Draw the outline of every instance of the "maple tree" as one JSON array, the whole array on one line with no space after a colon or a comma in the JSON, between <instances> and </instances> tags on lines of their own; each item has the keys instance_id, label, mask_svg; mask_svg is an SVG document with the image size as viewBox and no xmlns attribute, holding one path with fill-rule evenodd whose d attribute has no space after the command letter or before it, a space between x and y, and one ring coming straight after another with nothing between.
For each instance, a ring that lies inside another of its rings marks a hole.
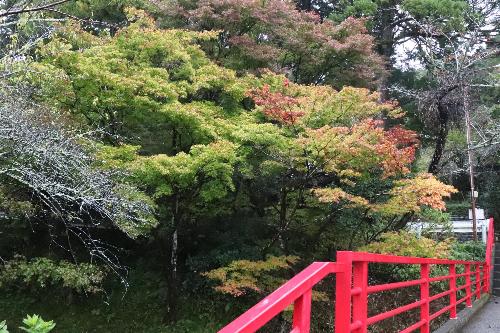
<instances>
[{"instance_id":1,"label":"maple tree","mask_svg":"<svg viewBox=\"0 0 500 333\"><path fill-rule=\"evenodd\" d=\"M251 70L256 71L262 67L278 72L286 72L294 82L331 84L340 87L346 84L357 85L371 85L381 73L382 62L373 49L373 39L367 32L364 20L349 18L338 24L327 20L323 22L315 12L297 10L293 2L277 0L264 1L252 0L213 0L171 1L152 1L158 6L158 15L164 17L163 25L202 31L219 31L219 36L214 46L212 42L206 49L212 57L226 66L239 70Z\"/></svg>"}]
</instances>

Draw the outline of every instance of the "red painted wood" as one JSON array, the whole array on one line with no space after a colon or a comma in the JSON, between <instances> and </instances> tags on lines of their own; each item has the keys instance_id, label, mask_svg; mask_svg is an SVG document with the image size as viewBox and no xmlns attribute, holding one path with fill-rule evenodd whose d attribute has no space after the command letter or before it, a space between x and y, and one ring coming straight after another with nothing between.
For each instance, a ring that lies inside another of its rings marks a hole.
<instances>
[{"instance_id":1,"label":"red painted wood","mask_svg":"<svg viewBox=\"0 0 500 333\"><path fill-rule=\"evenodd\" d=\"M449 264L449 275L453 276L450 280L449 285L449 290L451 291L450 296L450 319L455 319L457 315L456 310L456 271L455 264L451 264L450 266Z\"/></svg>"},{"instance_id":2,"label":"red painted wood","mask_svg":"<svg viewBox=\"0 0 500 333\"><path fill-rule=\"evenodd\" d=\"M475 288L476 299L480 299L481 297L481 290L480 271L480 264L476 264L475 267L476 267L475 276L476 290Z\"/></svg>"},{"instance_id":3,"label":"red painted wood","mask_svg":"<svg viewBox=\"0 0 500 333\"><path fill-rule=\"evenodd\" d=\"M471 286L472 286L470 275L471 273L471 269L470 264L465 264L465 270L466 276L465 274L466 280L465 284L466 286L466 297L467 295L466 303L467 307L472 307L472 290Z\"/></svg>"},{"instance_id":4,"label":"red painted wood","mask_svg":"<svg viewBox=\"0 0 500 333\"><path fill-rule=\"evenodd\" d=\"M420 280L415 280L400 282L391 283L378 285L370 286L367 289L368 294L376 293L378 292L396 289L413 286L422 284L422 280L418 279Z\"/></svg>"},{"instance_id":5,"label":"red painted wood","mask_svg":"<svg viewBox=\"0 0 500 333\"><path fill-rule=\"evenodd\" d=\"M293 326L291 333L309 333L312 291L313 286L330 274L336 274L335 333L366 333L369 326L377 322L420 307L420 321L399 332L408 333L420 328L420 332L428 333L431 321L449 310L451 318L456 318L456 312L457 304L465 301L470 307L473 294L477 299L481 298L481 292L489 292L490 288L491 257L494 243L494 230L493 219L490 219L486 249L485 262L426 258L406 257L359 252L341 251L337 252L337 262L315 262L301 272L263 300L218 332L221 333L232 333L255 332L273 318L290 305L294 303ZM421 294L420 300L368 318L368 294L407 287L420 285ZM406 281L368 286L368 263L403 264L421 264L421 276L419 280ZM449 289L431 297L429 293L430 282L442 281L449 280ZM430 315L430 302L449 295L449 305ZM430 265L448 265L449 269L448 275L429 278ZM466 284L457 288L456 278L466 276ZM466 296L457 301L457 290L466 289ZM465 265L465 273L456 274L456 265ZM471 282L471 275L475 275L475 281ZM471 286L475 285L474 294ZM471 266L476 267L472 273Z\"/></svg>"},{"instance_id":6,"label":"red painted wood","mask_svg":"<svg viewBox=\"0 0 500 333\"><path fill-rule=\"evenodd\" d=\"M342 264L346 268L342 273L338 273L336 277L336 282L335 325L335 333L349 333L351 330L351 295L350 291L352 288L352 262L353 252L347 251L339 251L337 254L337 262Z\"/></svg>"},{"instance_id":7,"label":"red painted wood","mask_svg":"<svg viewBox=\"0 0 500 333\"><path fill-rule=\"evenodd\" d=\"M368 325L370 325L380 321L386 319L393 317L404 312L406 312L422 305L423 301L419 299L419 301L414 302L383 313L370 317L369 317L367 321Z\"/></svg>"},{"instance_id":8,"label":"red painted wood","mask_svg":"<svg viewBox=\"0 0 500 333\"><path fill-rule=\"evenodd\" d=\"M294 301L293 324L293 328L292 332L303 333L309 333L310 329L310 319L312 296L312 290L310 289Z\"/></svg>"},{"instance_id":9,"label":"red painted wood","mask_svg":"<svg viewBox=\"0 0 500 333\"><path fill-rule=\"evenodd\" d=\"M420 333L430 333L430 312L429 289L429 285L430 264L422 264L421 267L421 274L420 274L422 282L420 286L420 298L422 303L420 307L420 318L424 323L420 328Z\"/></svg>"},{"instance_id":10,"label":"red painted wood","mask_svg":"<svg viewBox=\"0 0 500 333\"><path fill-rule=\"evenodd\" d=\"M367 329L368 297L367 286L368 288L368 262L356 262L354 265L353 275L354 284L354 288L360 288L360 293L352 297L353 311L353 322L359 321L361 326L353 332L360 333L367 333Z\"/></svg>"},{"instance_id":11,"label":"red painted wood","mask_svg":"<svg viewBox=\"0 0 500 333\"><path fill-rule=\"evenodd\" d=\"M233 333L254 332L266 324L270 320L290 305L303 294L308 291L317 283L329 274L343 271L344 267L338 263L326 262L315 262L302 271L282 286L232 322L228 325L219 331L219 333Z\"/></svg>"}]
</instances>

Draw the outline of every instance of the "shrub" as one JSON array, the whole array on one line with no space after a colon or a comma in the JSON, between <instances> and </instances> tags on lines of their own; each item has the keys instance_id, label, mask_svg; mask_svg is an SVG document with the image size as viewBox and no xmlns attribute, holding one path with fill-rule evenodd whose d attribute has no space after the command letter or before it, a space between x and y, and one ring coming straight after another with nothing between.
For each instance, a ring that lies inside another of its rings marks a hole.
<instances>
[{"instance_id":1,"label":"shrub","mask_svg":"<svg viewBox=\"0 0 500 333\"><path fill-rule=\"evenodd\" d=\"M0 287L14 285L20 283L34 287L44 288L51 285L59 285L81 293L96 293L102 290L101 285L105 277L107 272L100 267L89 263L73 264L66 261L55 262L47 258L35 258L29 261L20 256L16 256L13 260L7 261L0 270Z\"/></svg>"},{"instance_id":2,"label":"shrub","mask_svg":"<svg viewBox=\"0 0 500 333\"><path fill-rule=\"evenodd\" d=\"M22 330L29 333L48 333L52 331L56 325L53 321L45 321L38 315L35 314L31 316L27 315L23 322L24 326L18 327ZM0 323L0 333L9 333L5 320Z\"/></svg>"},{"instance_id":3,"label":"shrub","mask_svg":"<svg viewBox=\"0 0 500 333\"><path fill-rule=\"evenodd\" d=\"M358 249L361 251L384 254L389 254L403 256L407 256L429 258L449 258L454 240L450 238L441 241L437 241L424 237L418 237L414 234L406 231L402 231L398 232L390 232L382 234L380 242L375 242Z\"/></svg>"},{"instance_id":4,"label":"shrub","mask_svg":"<svg viewBox=\"0 0 500 333\"><path fill-rule=\"evenodd\" d=\"M20 329L29 333L47 333L51 331L55 327L55 323L52 321L44 321L40 316L33 314L35 315L31 316L27 315L27 316L23 321L24 327L20 327Z\"/></svg>"}]
</instances>

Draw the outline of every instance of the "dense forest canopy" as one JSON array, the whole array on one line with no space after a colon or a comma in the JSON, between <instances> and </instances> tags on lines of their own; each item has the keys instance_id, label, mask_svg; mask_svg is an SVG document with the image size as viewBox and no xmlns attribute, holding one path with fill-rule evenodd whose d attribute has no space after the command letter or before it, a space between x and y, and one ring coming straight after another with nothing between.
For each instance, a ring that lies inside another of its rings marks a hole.
<instances>
[{"instance_id":1,"label":"dense forest canopy","mask_svg":"<svg viewBox=\"0 0 500 333\"><path fill-rule=\"evenodd\" d=\"M17 322L29 311L54 319L61 331L211 332L312 261L334 261L336 251L362 249L426 256L438 253L443 257L469 251L451 242L419 241L404 231L409 222L423 220L446 226L452 215L466 216L470 203L469 170L474 170L479 206L498 216L499 183L498 2L477 0L301 1L209 0L85 0L48 1L13 0L0 3L1 68L0 105L0 267L1 313ZM316 302L328 302L327 289L313 295ZM467 141L464 115L470 115L471 141ZM319 330L332 330L328 320L319 320ZM285 314L276 325L284 328L290 320ZM69 312L54 304L66 302ZM395 273L380 272L386 278L393 278ZM393 244L408 244L404 250Z\"/></svg>"}]
</instances>

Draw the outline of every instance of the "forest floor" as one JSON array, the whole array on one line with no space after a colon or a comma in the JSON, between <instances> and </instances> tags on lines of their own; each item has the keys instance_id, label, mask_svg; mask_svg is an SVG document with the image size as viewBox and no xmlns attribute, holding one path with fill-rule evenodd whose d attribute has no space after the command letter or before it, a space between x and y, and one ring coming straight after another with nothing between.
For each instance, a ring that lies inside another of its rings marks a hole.
<instances>
[{"instance_id":1,"label":"forest floor","mask_svg":"<svg viewBox=\"0 0 500 333\"><path fill-rule=\"evenodd\" d=\"M116 333L140 332L145 333L196 333L215 332L223 324L215 322L215 309L208 304L192 299L182 299L179 311L179 319L175 325L166 325L162 323L164 307L162 301L164 290L161 283L159 274L135 272L131 271L128 281L130 285L127 290L123 285L118 284L106 289L106 294L74 297L70 303L61 291L52 289L40 290L20 290L13 292L2 292L0 299L0 320L6 320L10 333L21 332L18 328L26 314L40 314L44 320L52 320L57 324L54 333Z\"/></svg>"}]
</instances>

